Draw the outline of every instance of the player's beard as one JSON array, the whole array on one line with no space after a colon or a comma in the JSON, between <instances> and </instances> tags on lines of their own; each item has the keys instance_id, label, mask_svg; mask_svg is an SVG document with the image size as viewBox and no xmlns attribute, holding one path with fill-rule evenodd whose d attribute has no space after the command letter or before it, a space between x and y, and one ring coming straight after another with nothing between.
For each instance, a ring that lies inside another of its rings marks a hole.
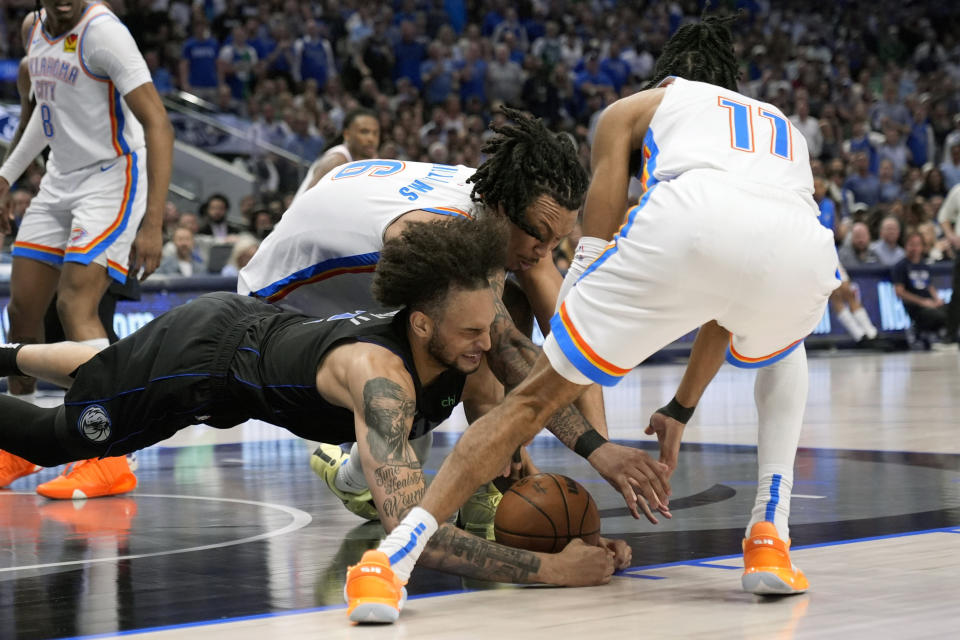
<instances>
[{"instance_id":1,"label":"player's beard","mask_svg":"<svg viewBox=\"0 0 960 640\"><path fill-rule=\"evenodd\" d=\"M435 332L430 338L427 344L427 351L430 356L448 369L454 370L464 375L468 375L474 372L479 368L479 364L469 369L465 369L458 365L458 356L452 357L446 353L446 345Z\"/></svg>"}]
</instances>

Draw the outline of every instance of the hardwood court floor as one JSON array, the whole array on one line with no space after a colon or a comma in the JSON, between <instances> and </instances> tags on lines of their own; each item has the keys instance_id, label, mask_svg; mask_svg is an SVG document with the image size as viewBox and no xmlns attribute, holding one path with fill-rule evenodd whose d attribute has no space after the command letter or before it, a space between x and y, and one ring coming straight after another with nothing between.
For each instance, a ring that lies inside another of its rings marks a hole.
<instances>
[{"instance_id":1,"label":"hardwood court floor","mask_svg":"<svg viewBox=\"0 0 960 640\"><path fill-rule=\"evenodd\" d=\"M578 478L597 497L606 536L626 538L634 549L634 566L600 588L574 589L488 585L418 568L408 586L412 596L398 625L374 628L349 627L341 603L343 568L377 540L382 530L347 513L308 469L305 444L264 425L252 424L226 432L197 428L179 434L169 446L140 453L140 487L128 496L74 503L45 501L31 490L55 471L22 479L0 494L0 638L23 640L75 637L183 638L548 638L588 636L592 638L956 638L960 596L960 355L953 353L870 355L827 354L811 358L811 389L795 480L792 523L794 559L812 581L811 593L784 599L759 598L739 591L739 546L755 489L755 421L751 373L724 368L706 395L686 433L671 504L675 519L654 526L628 518L618 496L582 461L546 435L533 442L532 453L541 468ZM684 368L673 364L641 367L606 396L612 437L637 441L649 413L670 397ZM439 436L428 467L435 470L462 427L454 422Z\"/></svg>"}]
</instances>

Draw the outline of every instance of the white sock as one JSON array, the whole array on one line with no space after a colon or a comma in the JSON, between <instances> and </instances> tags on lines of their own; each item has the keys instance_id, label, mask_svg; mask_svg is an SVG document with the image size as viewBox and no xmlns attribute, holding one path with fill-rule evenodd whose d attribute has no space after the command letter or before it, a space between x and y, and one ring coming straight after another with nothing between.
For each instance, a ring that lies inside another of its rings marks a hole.
<instances>
[{"instance_id":1,"label":"white sock","mask_svg":"<svg viewBox=\"0 0 960 640\"><path fill-rule=\"evenodd\" d=\"M851 315L856 319L857 323L861 326L867 338L872 340L877 336L878 332L871 320L864 307L860 307Z\"/></svg>"},{"instance_id":2,"label":"white sock","mask_svg":"<svg viewBox=\"0 0 960 640\"><path fill-rule=\"evenodd\" d=\"M80 341L78 343L89 346L101 351L109 346L109 342L108 338L99 338L97 339L91 339Z\"/></svg>"},{"instance_id":3,"label":"white sock","mask_svg":"<svg viewBox=\"0 0 960 640\"><path fill-rule=\"evenodd\" d=\"M788 522L793 481L793 470L809 385L807 361L804 347L802 343L789 355L780 361L758 371L755 387L755 398L759 418L758 441L758 491L747 529L747 537L754 524L761 521L773 521L782 540L789 540L789 529Z\"/></svg>"},{"instance_id":4,"label":"white sock","mask_svg":"<svg viewBox=\"0 0 960 640\"><path fill-rule=\"evenodd\" d=\"M398 526L380 543L378 550L387 555L392 569L400 581L404 583L408 580L415 564L430 538L438 529L437 521L431 514L421 507L414 507Z\"/></svg>"},{"instance_id":5,"label":"white sock","mask_svg":"<svg viewBox=\"0 0 960 640\"><path fill-rule=\"evenodd\" d=\"M337 471L334 481L334 485L338 490L350 493L360 494L368 490L368 485L362 469L360 456L358 450L358 446L355 442L351 447L349 458L340 467Z\"/></svg>"},{"instance_id":6,"label":"white sock","mask_svg":"<svg viewBox=\"0 0 960 640\"><path fill-rule=\"evenodd\" d=\"M854 317L854 316L846 306L837 314L837 318L852 337L857 341L861 340L865 336L866 332Z\"/></svg>"}]
</instances>

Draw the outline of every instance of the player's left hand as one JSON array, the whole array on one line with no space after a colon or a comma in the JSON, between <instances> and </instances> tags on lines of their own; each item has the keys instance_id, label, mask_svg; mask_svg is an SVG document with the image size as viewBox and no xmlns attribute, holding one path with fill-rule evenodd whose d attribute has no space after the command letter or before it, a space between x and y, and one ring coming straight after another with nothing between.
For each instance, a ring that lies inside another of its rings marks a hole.
<instances>
[{"instance_id":1,"label":"player's left hand","mask_svg":"<svg viewBox=\"0 0 960 640\"><path fill-rule=\"evenodd\" d=\"M685 424L658 411L652 414L648 426L645 430L646 435L656 435L660 444L660 454L659 461L667 465L670 476L677 468L679 451Z\"/></svg>"},{"instance_id":2,"label":"player's left hand","mask_svg":"<svg viewBox=\"0 0 960 640\"><path fill-rule=\"evenodd\" d=\"M139 279L144 280L156 270L160 263L162 248L162 233L160 229L155 230L142 227L137 234L131 249L129 268L135 274L142 272Z\"/></svg>"},{"instance_id":3,"label":"player's left hand","mask_svg":"<svg viewBox=\"0 0 960 640\"><path fill-rule=\"evenodd\" d=\"M632 560L632 548L623 540L605 538L601 536L599 539L598 546L602 547L614 553L614 565L616 570L620 570L628 568L631 564Z\"/></svg>"}]
</instances>

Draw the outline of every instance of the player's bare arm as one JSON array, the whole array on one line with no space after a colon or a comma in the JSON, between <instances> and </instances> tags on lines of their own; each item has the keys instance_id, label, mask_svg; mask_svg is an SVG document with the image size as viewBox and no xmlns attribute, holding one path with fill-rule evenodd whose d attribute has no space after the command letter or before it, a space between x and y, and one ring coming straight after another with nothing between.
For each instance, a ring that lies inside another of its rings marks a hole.
<instances>
[{"instance_id":1,"label":"player's bare arm","mask_svg":"<svg viewBox=\"0 0 960 640\"><path fill-rule=\"evenodd\" d=\"M332 153L322 160L312 172L311 180L307 188L311 188L317 184L323 177L333 169L347 162L347 158L339 153Z\"/></svg>"},{"instance_id":2,"label":"player's bare arm","mask_svg":"<svg viewBox=\"0 0 960 640\"><path fill-rule=\"evenodd\" d=\"M147 178L148 185L146 211L139 231L133 244L130 268L136 273L143 269L142 280L153 273L159 265L162 247L162 214L168 191L172 167L173 145L173 128L153 83L146 83L125 94L124 99L137 119L143 126L146 146Z\"/></svg>"},{"instance_id":3,"label":"player's bare arm","mask_svg":"<svg viewBox=\"0 0 960 640\"><path fill-rule=\"evenodd\" d=\"M696 407L703 393L725 360L725 356L730 337L730 333L714 320L701 327L694 342L689 361L678 389L674 397L676 402L683 407ZM645 432L648 435L656 435L660 444L660 461L668 466L671 475L677 466L679 449L686 422L670 415L671 411L665 407L652 414Z\"/></svg>"},{"instance_id":4,"label":"player's bare arm","mask_svg":"<svg viewBox=\"0 0 960 640\"><path fill-rule=\"evenodd\" d=\"M355 414L356 434L364 471L385 530L390 532L408 512L421 501L426 490L422 467L408 440L415 411L415 399L413 383L399 358L378 347L367 345L351 345L332 352L328 365L342 368ZM529 583L541 582L569 586L596 584L610 580L603 557L605 549L587 547L582 543L570 545L562 554L544 554L509 548L466 533L449 524L443 524L430 542L421 558L423 565L472 578L504 582Z\"/></svg>"},{"instance_id":5,"label":"player's bare arm","mask_svg":"<svg viewBox=\"0 0 960 640\"><path fill-rule=\"evenodd\" d=\"M599 121L591 155L592 175L585 202L582 227L584 236L610 241L623 221L624 213L623 201L629 186L630 154L642 148L644 138L654 114L663 98L665 89L659 88L641 92L615 102L604 111Z\"/></svg>"},{"instance_id":6,"label":"player's bare arm","mask_svg":"<svg viewBox=\"0 0 960 640\"><path fill-rule=\"evenodd\" d=\"M567 381L553 369L545 356L541 356L530 375L495 409L468 428L442 466L421 506L442 522L469 496L472 489L494 474L516 447L535 436L551 416L577 398L586 387ZM600 474L619 489L636 517L637 493L647 499L638 501L650 521L657 522L646 501L655 509L665 511L669 485L664 478L664 467L638 450L605 442L590 455L590 462L611 452L621 453L610 448L617 447L637 453L635 457L615 456L620 462Z\"/></svg>"}]
</instances>

